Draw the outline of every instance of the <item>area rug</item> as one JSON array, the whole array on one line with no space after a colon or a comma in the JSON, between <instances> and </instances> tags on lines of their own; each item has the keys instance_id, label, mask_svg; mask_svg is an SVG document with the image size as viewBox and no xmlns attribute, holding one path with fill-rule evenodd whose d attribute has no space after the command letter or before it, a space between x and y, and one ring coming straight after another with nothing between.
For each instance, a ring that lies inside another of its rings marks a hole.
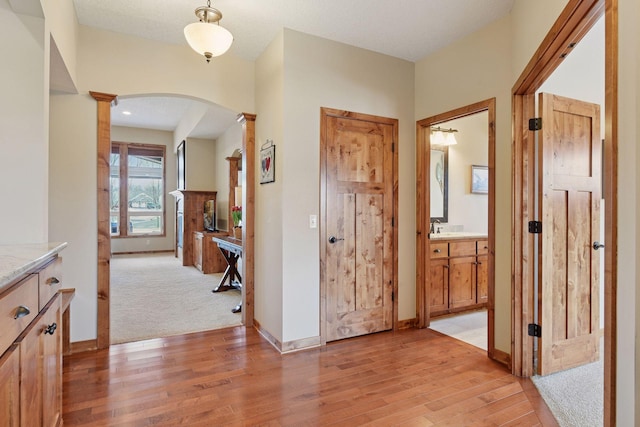
<instances>
[{"instance_id":1,"label":"area rug","mask_svg":"<svg viewBox=\"0 0 640 427\"><path fill-rule=\"evenodd\" d=\"M114 344L222 328L241 324L241 314L230 312L241 300L240 291L234 290L216 293L211 292L219 282L222 274L203 274L192 266L182 266L180 261L171 253L163 254L117 255L111 258L111 288L110 301L111 343Z\"/></svg>"}]
</instances>

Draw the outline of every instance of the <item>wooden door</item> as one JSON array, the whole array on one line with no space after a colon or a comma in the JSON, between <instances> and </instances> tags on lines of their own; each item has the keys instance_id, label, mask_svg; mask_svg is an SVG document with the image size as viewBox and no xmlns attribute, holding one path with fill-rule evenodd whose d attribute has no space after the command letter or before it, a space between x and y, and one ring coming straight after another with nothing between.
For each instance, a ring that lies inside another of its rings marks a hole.
<instances>
[{"instance_id":1,"label":"wooden door","mask_svg":"<svg viewBox=\"0 0 640 427\"><path fill-rule=\"evenodd\" d=\"M599 254L592 245L599 239L601 187L601 160L600 109L597 105L544 93L539 96L542 125L539 143L540 172L539 203L542 232L540 236L539 319L541 330L538 359L538 374L544 375L599 360Z\"/></svg>"},{"instance_id":2,"label":"wooden door","mask_svg":"<svg viewBox=\"0 0 640 427\"><path fill-rule=\"evenodd\" d=\"M394 199L394 143L397 138L397 120L335 110L322 109L321 138L322 144L325 218L323 230L325 306L325 339L329 341L391 329L393 325L394 301L394 237L392 221L395 204Z\"/></svg>"}]
</instances>

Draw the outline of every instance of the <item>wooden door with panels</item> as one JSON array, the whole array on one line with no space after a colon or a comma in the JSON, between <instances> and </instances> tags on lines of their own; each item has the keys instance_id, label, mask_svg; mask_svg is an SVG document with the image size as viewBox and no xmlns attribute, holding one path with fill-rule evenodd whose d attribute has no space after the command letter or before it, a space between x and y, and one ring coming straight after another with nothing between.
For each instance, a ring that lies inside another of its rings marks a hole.
<instances>
[{"instance_id":1,"label":"wooden door with panels","mask_svg":"<svg viewBox=\"0 0 640 427\"><path fill-rule=\"evenodd\" d=\"M321 244L322 270L321 275L322 289L323 341L330 341L393 329L395 308L394 293L396 288L395 267L397 263L396 248L397 239L393 224L397 201L395 193L397 186L397 155L394 151L398 128L398 120L323 108L321 112L321 147L322 223Z\"/></svg>"},{"instance_id":2,"label":"wooden door with panels","mask_svg":"<svg viewBox=\"0 0 640 427\"><path fill-rule=\"evenodd\" d=\"M539 213L542 223L539 248L539 318L541 333L538 351L538 374L545 375L599 360L599 249L602 147L600 129L600 109L598 105L545 93L538 95L542 127L539 137Z\"/></svg>"}]
</instances>

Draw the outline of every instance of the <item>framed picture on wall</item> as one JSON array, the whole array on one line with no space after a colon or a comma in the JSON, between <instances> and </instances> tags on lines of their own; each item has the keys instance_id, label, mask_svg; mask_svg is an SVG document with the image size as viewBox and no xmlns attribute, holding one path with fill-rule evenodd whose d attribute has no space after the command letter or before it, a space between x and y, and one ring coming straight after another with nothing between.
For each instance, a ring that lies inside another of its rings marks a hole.
<instances>
[{"instance_id":1,"label":"framed picture on wall","mask_svg":"<svg viewBox=\"0 0 640 427\"><path fill-rule=\"evenodd\" d=\"M275 181L275 146L271 140L268 140L266 144L262 148L260 152L260 184L270 183Z\"/></svg>"},{"instance_id":2,"label":"framed picture on wall","mask_svg":"<svg viewBox=\"0 0 640 427\"><path fill-rule=\"evenodd\" d=\"M488 176L488 166L471 165L471 193L478 194L488 194L489 177Z\"/></svg>"},{"instance_id":3,"label":"framed picture on wall","mask_svg":"<svg viewBox=\"0 0 640 427\"><path fill-rule=\"evenodd\" d=\"M184 139L179 145L177 149L177 190L184 190L186 185L185 162L185 149L186 151L185 143Z\"/></svg>"}]
</instances>

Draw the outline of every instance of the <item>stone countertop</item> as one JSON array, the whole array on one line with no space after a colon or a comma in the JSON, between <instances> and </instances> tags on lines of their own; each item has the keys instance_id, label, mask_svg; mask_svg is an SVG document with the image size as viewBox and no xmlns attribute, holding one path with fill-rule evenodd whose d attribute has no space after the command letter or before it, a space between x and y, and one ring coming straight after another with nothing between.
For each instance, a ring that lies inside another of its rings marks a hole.
<instances>
[{"instance_id":1,"label":"stone countertop","mask_svg":"<svg viewBox=\"0 0 640 427\"><path fill-rule=\"evenodd\" d=\"M430 233L429 237L432 241L435 240L446 240L469 239L484 239L488 238L487 234L483 233L465 232L444 232L440 233Z\"/></svg>"},{"instance_id":2,"label":"stone countertop","mask_svg":"<svg viewBox=\"0 0 640 427\"><path fill-rule=\"evenodd\" d=\"M0 245L0 292L4 291L7 286L27 272L42 263L48 258L57 254L67 246L67 242L48 242L50 243L30 244Z\"/></svg>"}]
</instances>

